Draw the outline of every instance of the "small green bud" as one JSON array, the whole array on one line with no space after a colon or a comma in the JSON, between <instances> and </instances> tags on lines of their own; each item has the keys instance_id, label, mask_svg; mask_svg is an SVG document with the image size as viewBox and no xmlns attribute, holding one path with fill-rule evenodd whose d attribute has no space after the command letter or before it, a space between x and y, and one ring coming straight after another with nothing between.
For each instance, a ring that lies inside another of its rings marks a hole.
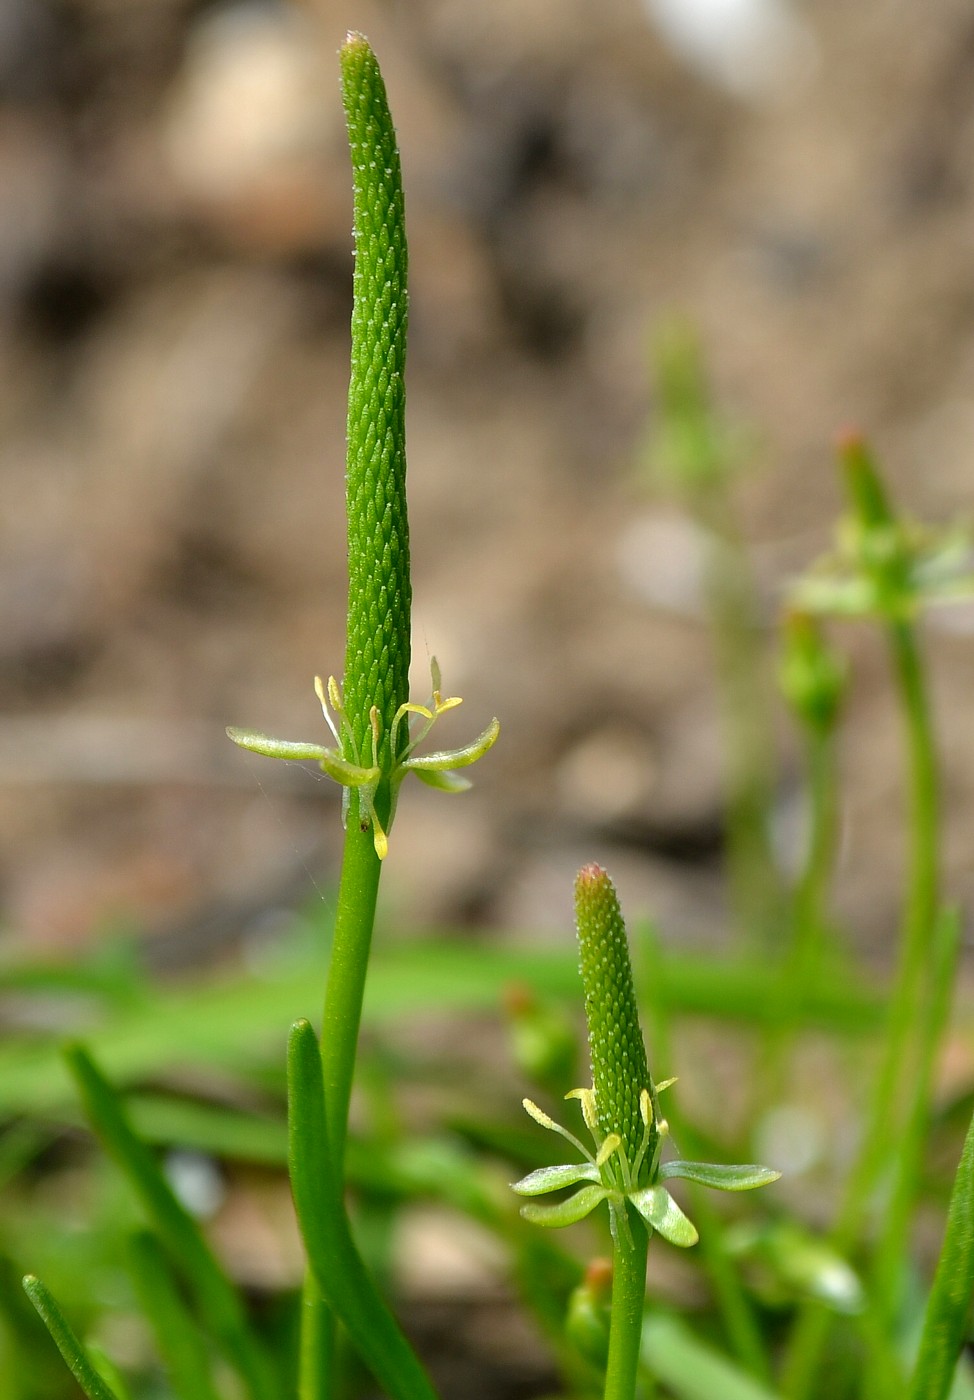
<instances>
[{"instance_id":1,"label":"small green bud","mask_svg":"<svg viewBox=\"0 0 974 1400\"><path fill-rule=\"evenodd\" d=\"M603 1369L607 1359L613 1270L610 1260L598 1258L589 1263L583 1280L570 1295L565 1325L565 1332L568 1340L585 1360L598 1369Z\"/></svg>"},{"instance_id":2,"label":"small green bud","mask_svg":"<svg viewBox=\"0 0 974 1400\"><path fill-rule=\"evenodd\" d=\"M619 1134L626 1157L633 1163L643 1141L645 1124L640 1101L644 1090L655 1100L638 1014L626 930L616 893L608 874L595 863L580 869L575 884L576 923L590 1052L597 1124L602 1135ZM652 1163L658 1134L654 1114L646 1159Z\"/></svg>"},{"instance_id":3,"label":"small green bud","mask_svg":"<svg viewBox=\"0 0 974 1400\"><path fill-rule=\"evenodd\" d=\"M709 490L729 477L736 466L738 453L729 433L715 412L698 337L687 323L675 320L664 326L654 346L654 362L658 404L657 423L647 450L650 470L662 484L682 495L695 495Z\"/></svg>"},{"instance_id":4,"label":"small green bud","mask_svg":"<svg viewBox=\"0 0 974 1400\"><path fill-rule=\"evenodd\" d=\"M779 671L779 684L786 700L802 724L812 731L825 734L833 729L847 688L848 672L842 657L827 644L817 619L808 614L795 611L785 615L782 630L782 653Z\"/></svg>"},{"instance_id":5,"label":"small green bud","mask_svg":"<svg viewBox=\"0 0 974 1400\"><path fill-rule=\"evenodd\" d=\"M849 428L839 435L836 445L848 499L854 515L864 530L893 524L894 518L873 455L861 433L857 429Z\"/></svg>"}]
</instances>

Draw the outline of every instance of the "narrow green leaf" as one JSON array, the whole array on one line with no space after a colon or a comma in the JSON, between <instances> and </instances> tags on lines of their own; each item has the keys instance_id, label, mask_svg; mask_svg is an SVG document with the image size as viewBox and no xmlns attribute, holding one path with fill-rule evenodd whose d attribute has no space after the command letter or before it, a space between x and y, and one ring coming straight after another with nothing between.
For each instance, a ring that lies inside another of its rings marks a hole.
<instances>
[{"instance_id":1,"label":"narrow green leaf","mask_svg":"<svg viewBox=\"0 0 974 1400\"><path fill-rule=\"evenodd\" d=\"M778 1396L696 1337L681 1321L654 1311L644 1317L641 1346L641 1360L648 1370L679 1400L779 1400Z\"/></svg>"},{"instance_id":2,"label":"narrow green leaf","mask_svg":"<svg viewBox=\"0 0 974 1400\"><path fill-rule=\"evenodd\" d=\"M957 1361L967 1335L969 1311L974 1290L974 1121L973 1117L966 1137L952 1191L944 1243L927 1305L918 1356L908 1400L944 1400L949 1392Z\"/></svg>"},{"instance_id":3,"label":"narrow green leaf","mask_svg":"<svg viewBox=\"0 0 974 1400\"><path fill-rule=\"evenodd\" d=\"M86 1030L86 1039L114 1082L127 1084L162 1073L174 1064L192 1062L231 1070L266 1062L280 1044L281 1030L297 1014L314 1014L324 969L318 952L272 973L235 972L219 980L155 988L146 1004L112 1009L100 1026ZM506 985L518 981L572 1004L577 996L578 966L571 954L516 945L501 947L474 946L443 930L443 936L382 946L370 967L364 1010L364 1023L372 1027L406 1016L422 1016L432 1007L463 1011L495 1009ZM768 964L670 953L661 959L654 994L668 1011L767 1025L779 1015L774 996L781 974ZM46 1040L11 1037L0 1046L0 1114L40 1113L61 1116L74 1097L59 1047ZM810 978L795 1014L797 1024L824 1028L838 1035L870 1036L882 1025L880 997L848 977ZM322 928L322 943L330 936L330 929Z\"/></svg>"},{"instance_id":4,"label":"narrow green leaf","mask_svg":"<svg viewBox=\"0 0 974 1400\"><path fill-rule=\"evenodd\" d=\"M353 1241L329 1152L320 1048L309 1021L297 1021L292 1028L288 1046L289 1153L292 1189L298 1220L310 1264L321 1294L345 1328L366 1366L394 1400L436 1400L435 1393L416 1356L369 1275Z\"/></svg>"},{"instance_id":5,"label":"narrow green leaf","mask_svg":"<svg viewBox=\"0 0 974 1400\"><path fill-rule=\"evenodd\" d=\"M183 1400L221 1400L212 1380L207 1350L204 1341L177 1288L165 1256L154 1236L147 1232L140 1232L133 1236L130 1246L130 1267L142 1310L152 1326L159 1352L168 1370L174 1392Z\"/></svg>"},{"instance_id":6,"label":"narrow green leaf","mask_svg":"<svg viewBox=\"0 0 974 1400\"><path fill-rule=\"evenodd\" d=\"M226 731L229 738L237 745L249 751L265 756L294 761L308 761L323 762L331 752L324 746L308 742L277 739L257 731L231 726Z\"/></svg>"},{"instance_id":7,"label":"narrow green leaf","mask_svg":"<svg viewBox=\"0 0 974 1400\"><path fill-rule=\"evenodd\" d=\"M521 1195L534 1196L574 1185L581 1181L600 1182L599 1169L594 1165L586 1163L549 1166L537 1169L512 1185L512 1190Z\"/></svg>"},{"instance_id":8,"label":"narrow green leaf","mask_svg":"<svg viewBox=\"0 0 974 1400\"><path fill-rule=\"evenodd\" d=\"M675 1160L663 1164L659 1174L661 1179L677 1178L689 1180L710 1188L731 1192L748 1190L770 1184L780 1178L781 1172L763 1166L719 1164Z\"/></svg>"},{"instance_id":9,"label":"narrow green leaf","mask_svg":"<svg viewBox=\"0 0 974 1400\"><path fill-rule=\"evenodd\" d=\"M252 1400L277 1400L277 1390L266 1359L251 1333L238 1293L221 1268L195 1222L175 1196L150 1149L135 1135L116 1093L81 1046L70 1046L65 1055L76 1082L89 1120L97 1135L123 1171L175 1263L180 1269L196 1297L202 1317L245 1382Z\"/></svg>"},{"instance_id":10,"label":"narrow green leaf","mask_svg":"<svg viewBox=\"0 0 974 1400\"><path fill-rule=\"evenodd\" d=\"M662 1186L652 1186L629 1194L629 1198L646 1223L671 1243L679 1247L690 1247L697 1243L699 1236L695 1227L667 1191Z\"/></svg>"},{"instance_id":11,"label":"narrow green leaf","mask_svg":"<svg viewBox=\"0 0 974 1400\"><path fill-rule=\"evenodd\" d=\"M520 1213L523 1218L533 1224L548 1228L560 1228L577 1223L584 1218L603 1200L611 1193L603 1185L586 1185L565 1201L552 1204L539 1204L531 1201L520 1208Z\"/></svg>"},{"instance_id":12,"label":"narrow green leaf","mask_svg":"<svg viewBox=\"0 0 974 1400\"><path fill-rule=\"evenodd\" d=\"M27 1275L23 1281L24 1289L42 1319L72 1374L89 1400L118 1400L117 1396L97 1372L89 1356L81 1342L66 1320L59 1306L45 1285L33 1275Z\"/></svg>"}]
</instances>

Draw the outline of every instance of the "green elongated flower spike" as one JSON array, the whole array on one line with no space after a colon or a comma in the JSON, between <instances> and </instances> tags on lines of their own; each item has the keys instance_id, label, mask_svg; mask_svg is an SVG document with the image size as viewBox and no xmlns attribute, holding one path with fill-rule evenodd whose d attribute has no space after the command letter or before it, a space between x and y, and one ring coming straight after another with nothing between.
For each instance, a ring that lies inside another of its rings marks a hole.
<instances>
[{"instance_id":1,"label":"green elongated flower spike","mask_svg":"<svg viewBox=\"0 0 974 1400\"><path fill-rule=\"evenodd\" d=\"M594 1141L595 1153L528 1099L523 1101L526 1112L540 1125L559 1134L577 1150L585 1161L539 1168L512 1186L519 1195L534 1197L577 1185L576 1193L552 1205L529 1202L520 1209L526 1219L541 1226L556 1227L577 1223L604 1200L608 1203L614 1239L632 1239L626 1205L631 1204L651 1235L655 1231L672 1243L685 1248L697 1242L697 1231L662 1183L671 1178L684 1178L718 1190L743 1191L774 1182L781 1174L764 1166L715 1164L677 1160L660 1162L669 1127L659 1113L659 1095L676 1081L654 1082L650 1073L638 1013L625 926L613 884L603 868L592 863L579 871L575 887L576 919L594 1087L574 1089L565 1097L579 1099L584 1124Z\"/></svg>"},{"instance_id":2,"label":"green elongated flower spike","mask_svg":"<svg viewBox=\"0 0 974 1400\"><path fill-rule=\"evenodd\" d=\"M346 492L349 584L344 684L316 679L315 690L336 745L279 740L256 731L230 727L227 735L240 746L265 756L317 762L325 773L344 787L343 822L350 818L372 832L376 853L384 859L401 782L410 770L428 785L455 794L471 785L453 770L471 765L493 745L500 731L496 718L471 744L419 756L413 752L442 713L462 703L459 697L442 697L438 663L431 661L432 695L425 705L408 701L411 611L409 535L405 488L405 367L408 312L407 273L408 262L401 171L395 133L377 60L365 37L350 32L341 51L342 88L353 169L355 261L347 431Z\"/></svg>"},{"instance_id":3,"label":"green elongated flower spike","mask_svg":"<svg viewBox=\"0 0 974 1400\"><path fill-rule=\"evenodd\" d=\"M656 1121L657 1099L650 1073L639 1019L629 953L627 934L615 889L606 871L591 863L578 873L575 885L576 926L589 1041L597 1123L602 1134L618 1133L627 1156L632 1160L640 1144L644 1126L640 1110L640 1095L647 1090L654 1108L648 1151L651 1156L659 1137Z\"/></svg>"},{"instance_id":4,"label":"green elongated flower spike","mask_svg":"<svg viewBox=\"0 0 974 1400\"><path fill-rule=\"evenodd\" d=\"M377 763L385 771L400 754L392 752L393 718L408 698L411 595L408 524L405 485L405 371L408 306L407 275L408 262L400 158L382 76L374 52L362 35L350 33L340 53L342 88L353 171L355 257L347 431L347 499L349 580L344 705L350 734L363 763L371 747L374 706L378 722Z\"/></svg>"}]
</instances>

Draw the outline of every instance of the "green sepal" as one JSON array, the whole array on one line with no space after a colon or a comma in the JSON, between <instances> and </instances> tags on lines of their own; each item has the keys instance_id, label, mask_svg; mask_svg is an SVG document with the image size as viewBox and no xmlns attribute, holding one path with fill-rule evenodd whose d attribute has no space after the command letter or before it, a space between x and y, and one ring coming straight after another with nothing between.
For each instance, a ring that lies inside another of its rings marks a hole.
<instances>
[{"instance_id":1,"label":"green sepal","mask_svg":"<svg viewBox=\"0 0 974 1400\"><path fill-rule=\"evenodd\" d=\"M662 1165L659 1172L660 1179L678 1178L689 1180L713 1189L732 1192L749 1190L773 1183L780 1178L781 1172L763 1166L750 1164L744 1165L720 1164L673 1160Z\"/></svg>"},{"instance_id":2,"label":"green sepal","mask_svg":"<svg viewBox=\"0 0 974 1400\"><path fill-rule=\"evenodd\" d=\"M274 738L259 732L232 726L226 728L227 736L237 745L249 751L265 756L294 761L313 761L321 763L331 752L326 747L308 742L283 740Z\"/></svg>"},{"instance_id":3,"label":"green sepal","mask_svg":"<svg viewBox=\"0 0 974 1400\"><path fill-rule=\"evenodd\" d=\"M600 1183L599 1169L593 1164L582 1163L558 1165L540 1168L532 1172L513 1185L511 1189L520 1195L535 1196L574 1185L581 1181Z\"/></svg>"},{"instance_id":4,"label":"green sepal","mask_svg":"<svg viewBox=\"0 0 974 1400\"><path fill-rule=\"evenodd\" d=\"M663 1186L648 1187L629 1193L628 1198L646 1223L673 1245L686 1248L696 1244L699 1237L696 1228Z\"/></svg>"},{"instance_id":5,"label":"green sepal","mask_svg":"<svg viewBox=\"0 0 974 1400\"><path fill-rule=\"evenodd\" d=\"M377 767L365 768L344 759L332 750L324 750L323 755L319 760L322 770L330 777L344 787L355 787L376 785L381 777L381 770Z\"/></svg>"},{"instance_id":6,"label":"green sepal","mask_svg":"<svg viewBox=\"0 0 974 1400\"><path fill-rule=\"evenodd\" d=\"M417 778L429 787L451 794L458 794L469 790L473 785L471 780L446 770L420 770L414 770Z\"/></svg>"},{"instance_id":7,"label":"green sepal","mask_svg":"<svg viewBox=\"0 0 974 1400\"><path fill-rule=\"evenodd\" d=\"M560 1203L546 1205L530 1202L520 1207L520 1213L523 1218L531 1223L548 1228L559 1228L574 1224L585 1218L597 1205L611 1194L608 1188L594 1184L583 1187L571 1197Z\"/></svg>"},{"instance_id":8,"label":"green sepal","mask_svg":"<svg viewBox=\"0 0 974 1400\"><path fill-rule=\"evenodd\" d=\"M478 737L469 744L452 750L444 750L409 758L403 762L402 767L417 773L446 770L468 766L474 763L487 753L496 741L501 729L496 716Z\"/></svg>"}]
</instances>

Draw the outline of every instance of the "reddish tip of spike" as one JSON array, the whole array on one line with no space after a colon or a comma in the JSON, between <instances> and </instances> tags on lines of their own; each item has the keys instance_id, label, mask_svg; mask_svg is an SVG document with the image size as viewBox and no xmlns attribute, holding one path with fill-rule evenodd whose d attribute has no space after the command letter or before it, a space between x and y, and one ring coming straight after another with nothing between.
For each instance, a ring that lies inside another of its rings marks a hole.
<instances>
[{"instance_id":1,"label":"reddish tip of spike","mask_svg":"<svg viewBox=\"0 0 974 1400\"><path fill-rule=\"evenodd\" d=\"M607 873L599 864L592 862L582 867L579 871L577 877L577 884L581 886L603 882L607 877Z\"/></svg>"},{"instance_id":2,"label":"reddish tip of spike","mask_svg":"<svg viewBox=\"0 0 974 1400\"><path fill-rule=\"evenodd\" d=\"M862 449L865 445L865 436L861 428L853 424L846 424L835 434L835 446L838 452L842 454Z\"/></svg>"}]
</instances>

